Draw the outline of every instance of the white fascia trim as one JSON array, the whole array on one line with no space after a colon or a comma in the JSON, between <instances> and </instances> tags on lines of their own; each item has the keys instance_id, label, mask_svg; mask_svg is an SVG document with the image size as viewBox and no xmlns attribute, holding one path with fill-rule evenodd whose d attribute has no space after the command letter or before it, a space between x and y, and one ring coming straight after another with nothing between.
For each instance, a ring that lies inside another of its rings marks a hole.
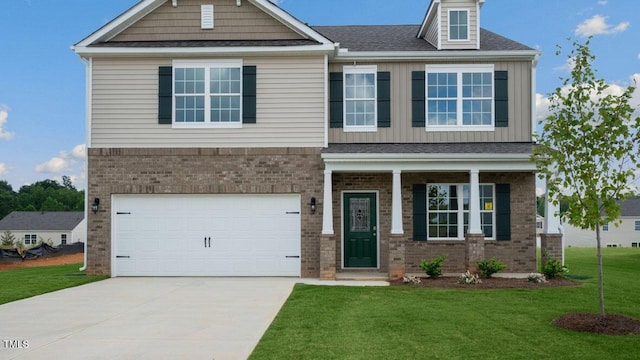
<instances>
[{"instance_id":1,"label":"white fascia trim","mask_svg":"<svg viewBox=\"0 0 640 360\"><path fill-rule=\"evenodd\" d=\"M473 169L483 172L536 172L536 166L528 156L524 159L521 154L518 158L487 158L486 153L484 157L462 156L457 153L455 157L441 158L420 156L420 158L413 158L405 156L410 154L383 154L391 157L365 158L346 158L344 154L342 159L327 157L325 153L322 157L325 163L325 169L334 172L389 172L393 171L412 172L436 172L440 171L453 172L466 172ZM376 154L366 154L370 156Z\"/></svg>"},{"instance_id":2,"label":"white fascia trim","mask_svg":"<svg viewBox=\"0 0 640 360\"><path fill-rule=\"evenodd\" d=\"M531 131L532 142L535 138L535 134L537 133L537 121L536 117L537 113L536 105L537 87L537 67L539 60L540 55L536 55L533 61L532 59L531 82L532 86L531 93L531 114L532 132Z\"/></svg>"},{"instance_id":3,"label":"white fascia trim","mask_svg":"<svg viewBox=\"0 0 640 360\"><path fill-rule=\"evenodd\" d=\"M254 54L271 54L275 53L284 55L289 54L293 55L298 54L326 54L333 53L334 49L333 43L324 45L302 46L280 47L236 47L222 48L200 47L187 48L183 47L132 48L124 47L74 47L73 49L78 55L85 56L101 55L108 56L135 56L139 55L162 56L201 55L231 55Z\"/></svg>"},{"instance_id":4,"label":"white fascia trim","mask_svg":"<svg viewBox=\"0 0 640 360\"><path fill-rule=\"evenodd\" d=\"M85 47L97 41L107 41L111 39L140 19L164 4L168 0L143 0L138 3L93 33L76 44L72 49Z\"/></svg>"},{"instance_id":5,"label":"white fascia trim","mask_svg":"<svg viewBox=\"0 0 640 360\"><path fill-rule=\"evenodd\" d=\"M333 44L333 42L299 20L277 6L267 0L248 0L257 7L269 13L286 26L297 32L301 35L319 42L323 44Z\"/></svg>"},{"instance_id":6,"label":"white fascia trim","mask_svg":"<svg viewBox=\"0 0 640 360\"><path fill-rule=\"evenodd\" d=\"M418 38L422 38L426 35L425 33L427 29L427 25L432 17L433 15L434 8L438 8L439 11L440 4L440 0L433 0L430 4L429 9L428 9L420 28L418 33L416 37Z\"/></svg>"},{"instance_id":7,"label":"white fascia trim","mask_svg":"<svg viewBox=\"0 0 640 360\"><path fill-rule=\"evenodd\" d=\"M470 160L479 161L502 161L525 160L530 162L530 154L524 154L468 153L445 153L431 154L391 153L369 153L337 154L327 153L320 156L327 161L381 161L385 162L394 161L405 161L409 162L424 161L466 161Z\"/></svg>"},{"instance_id":8,"label":"white fascia trim","mask_svg":"<svg viewBox=\"0 0 640 360\"><path fill-rule=\"evenodd\" d=\"M481 27L481 13L480 8L482 4L479 1L476 5L476 49L478 50L480 49Z\"/></svg>"},{"instance_id":9,"label":"white fascia trim","mask_svg":"<svg viewBox=\"0 0 640 360\"><path fill-rule=\"evenodd\" d=\"M492 61L509 60L523 60L530 61L541 53L536 50L488 51L432 51L426 52L422 51L394 52L351 52L346 49L341 49L338 54L334 57L335 61L351 62L356 61L396 61L401 60L422 61L463 60L488 60Z\"/></svg>"},{"instance_id":10,"label":"white fascia trim","mask_svg":"<svg viewBox=\"0 0 640 360\"><path fill-rule=\"evenodd\" d=\"M324 134L323 147L326 148L329 146L329 120L330 122L329 115L329 56L325 54L324 59Z\"/></svg>"}]
</instances>

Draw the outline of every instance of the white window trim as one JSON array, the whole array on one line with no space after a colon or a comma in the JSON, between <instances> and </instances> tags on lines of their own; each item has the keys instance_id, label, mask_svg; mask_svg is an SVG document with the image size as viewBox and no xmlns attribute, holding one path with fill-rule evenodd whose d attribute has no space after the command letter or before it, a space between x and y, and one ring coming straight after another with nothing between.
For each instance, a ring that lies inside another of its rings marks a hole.
<instances>
[{"instance_id":1,"label":"white window trim","mask_svg":"<svg viewBox=\"0 0 640 360\"><path fill-rule=\"evenodd\" d=\"M464 233L464 214L471 210L464 210L464 200L463 185L471 185L468 183L427 183L427 212L426 210L427 216L427 241L458 241L465 240ZM460 195L458 198L458 208L457 212L458 218L458 232L459 236L455 238L431 237L429 235L429 220L428 187L430 186L455 186L459 188L457 190ZM496 209L495 211L496 198L495 183L480 183L479 186L488 185L492 186L493 192L492 196L493 198L493 209L491 210L492 216L492 237L485 237L485 240L495 240L496 230ZM482 214L485 210L480 209L480 213Z\"/></svg>"},{"instance_id":2,"label":"white window trim","mask_svg":"<svg viewBox=\"0 0 640 360\"><path fill-rule=\"evenodd\" d=\"M470 18L470 13L471 13L469 9L457 8L450 8L452 9L448 9L447 18L448 32L447 37L448 35L448 41L451 42L469 42L470 40L471 25ZM466 12L467 20L467 29L466 38L464 39L452 39L451 36L451 13L455 11L458 12Z\"/></svg>"},{"instance_id":3,"label":"white window trim","mask_svg":"<svg viewBox=\"0 0 640 360\"><path fill-rule=\"evenodd\" d=\"M640 222L640 220L634 220L634 231L640 231L639 226L638 226Z\"/></svg>"},{"instance_id":4,"label":"white window trim","mask_svg":"<svg viewBox=\"0 0 640 360\"><path fill-rule=\"evenodd\" d=\"M475 131L477 132L482 131L490 132L495 131L495 82L494 78L495 66L492 64L468 64L464 65L425 65L425 130L428 132L466 131L470 132ZM491 100L492 104L491 125L462 125L462 119L463 115L462 78L461 74L467 72L484 72L491 73L492 85L492 95ZM442 73L445 72L453 72L458 73L457 79L458 83L457 111L457 125L429 125L428 120L428 107L429 103L428 90L428 77L429 73Z\"/></svg>"},{"instance_id":5,"label":"white window trim","mask_svg":"<svg viewBox=\"0 0 640 360\"><path fill-rule=\"evenodd\" d=\"M226 128L233 129L242 128L243 124L243 115L242 111L243 107L243 75L242 77L243 64L243 60L173 60L172 67L173 67L172 82L172 129L179 129L220 128ZM210 78L209 74L212 67L227 68L235 67L240 69L240 121L236 122L231 122L219 123L210 121L210 112L211 108L210 99ZM201 68L205 68L205 121L202 123L178 123L175 121L176 107L175 81L175 72L176 68Z\"/></svg>"},{"instance_id":6,"label":"white window trim","mask_svg":"<svg viewBox=\"0 0 640 360\"><path fill-rule=\"evenodd\" d=\"M378 83L377 74L378 70L376 65L359 66L355 65L351 66L344 66L343 69L343 132L377 132L378 124L378 112L377 99ZM346 91L344 91L346 86L346 78L347 74L374 74L374 80L375 89L374 94L374 125L370 126L365 126L347 125L346 96Z\"/></svg>"}]
</instances>

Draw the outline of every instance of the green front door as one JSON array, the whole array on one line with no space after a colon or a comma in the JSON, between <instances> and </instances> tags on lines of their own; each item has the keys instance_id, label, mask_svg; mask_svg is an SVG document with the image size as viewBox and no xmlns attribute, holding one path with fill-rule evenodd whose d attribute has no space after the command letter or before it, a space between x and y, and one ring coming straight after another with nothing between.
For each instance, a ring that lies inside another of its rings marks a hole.
<instances>
[{"instance_id":1,"label":"green front door","mask_svg":"<svg viewBox=\"0 0 640 360\"><path fill-rule=\"evenodd\" d=\"M376 193L346 193L343 200L344 212L344 268L377 268L377 227L376 204Z\"/></svg>"}]
</instances>

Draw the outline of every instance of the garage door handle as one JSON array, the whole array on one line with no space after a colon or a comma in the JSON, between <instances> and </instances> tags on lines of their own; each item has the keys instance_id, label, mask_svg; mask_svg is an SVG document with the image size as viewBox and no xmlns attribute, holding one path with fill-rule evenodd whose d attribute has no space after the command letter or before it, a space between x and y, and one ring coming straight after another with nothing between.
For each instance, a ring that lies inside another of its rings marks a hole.
<instances>
[{"instance_id":1,"label":"garage door handle","mask_svg":"<svg viewBox=\"0 0 640 360\"><path fill-rule=\"evenodd\" d=\"M204 247L207 248L207 247L210 248L211 246L211 237L204 237Z\"/></svg>"},{"instance_id":2,"label":"garage door handle","mask_svg":"<svg viewBox=\"0 0 640 360\"><path fill-rule=\"evenodd\" d=\"M127 258L127 259L131 257L129 256L116 256L116 258Z\"/></svg>"},{"instance_id":3,"label":"garage door handle","mask_svg":"<svg viewBox=\"0 0 640 360\"><path fill-rule=\"evenodd\" d=\"M290 258L298 258L299 260L300 256L284 256L289 259Z\"/></svg>"}]
</instances>

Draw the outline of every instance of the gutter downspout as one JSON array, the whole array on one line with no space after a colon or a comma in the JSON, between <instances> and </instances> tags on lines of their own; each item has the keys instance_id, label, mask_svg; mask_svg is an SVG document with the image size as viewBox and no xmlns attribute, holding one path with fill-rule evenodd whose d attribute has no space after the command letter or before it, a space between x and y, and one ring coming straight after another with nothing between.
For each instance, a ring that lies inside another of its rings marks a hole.
<instances>
[{"instance_id":1,"label":"gutter downspout","mask_svg":"<svg viewBox=\"0 0 640 360\"><path fill-rule=\"evenodd\" d=\"M92 97L92 58L87 58L79 57L85 66L86 77L85 82L86 89L85 100L85 149L86 155L85 166L85 195L84 199L85 229L86 236L84 244L84 254L83 265L78 271L85 271L87 268L87 243L89 238L88 225L89 208L88 201L89 196L88 191L89 191L88 170L88 150L91 145L91 139L90 135L91 131Z\"/></svg>"}]
</instances>

